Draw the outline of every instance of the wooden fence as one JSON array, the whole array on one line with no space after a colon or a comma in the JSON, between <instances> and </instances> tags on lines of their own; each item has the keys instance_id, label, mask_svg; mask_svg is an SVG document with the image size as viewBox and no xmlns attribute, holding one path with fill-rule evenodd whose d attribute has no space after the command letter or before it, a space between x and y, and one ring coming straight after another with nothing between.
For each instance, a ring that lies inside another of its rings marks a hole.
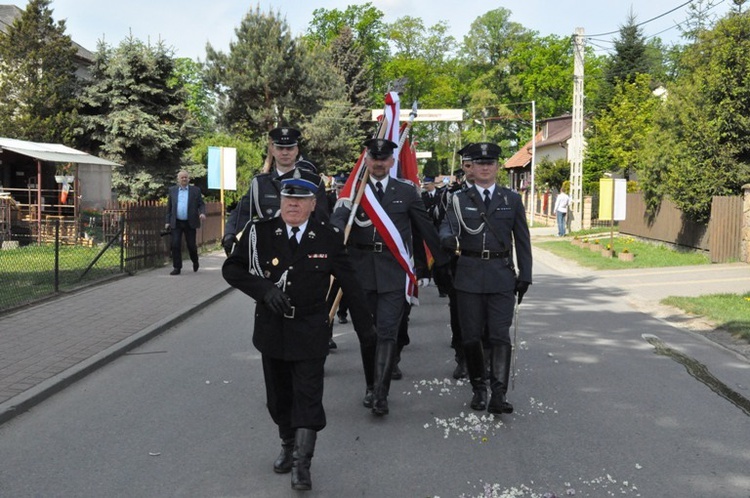
<instances>
[{"instance_id":1,"label":"wooden fence","mask_svg":"<svg viewBox=\"0 0 750 498\"><path fill-rule=\"evenodd\" d=\"M122 238L124 249L124 263L128 272L134 272L143 269L162 265L169 255L170 236L162 235L165 225L166 203L154 201L142 202L122 202L110 203L103 211L102 221L104 229L105 238L109 239L122 230ZM220 241L223 226L221 203L209 201L206 205L206 219L197 231L196 240L198 246L211 245ZM187 249L183 243L183 249Z\"/></svg>"},{"instance_id":2,"label":"wooden fence","mask_svg":"<svg viewBox=\"0 0 750 498\"><path fill-rule=\"evenodd\" d=\"M647 214L645 201L642 193L628 193L626 203L626 219L619 222L619 231L622 233L684 247L708 252L712 262L718 263L741 259L743 215L743 196L718 196L713 198L711 216L708 224L700 224L687 219L681 210L669 200L664 200L653 217Z\"/></svg>"}]
</instances>

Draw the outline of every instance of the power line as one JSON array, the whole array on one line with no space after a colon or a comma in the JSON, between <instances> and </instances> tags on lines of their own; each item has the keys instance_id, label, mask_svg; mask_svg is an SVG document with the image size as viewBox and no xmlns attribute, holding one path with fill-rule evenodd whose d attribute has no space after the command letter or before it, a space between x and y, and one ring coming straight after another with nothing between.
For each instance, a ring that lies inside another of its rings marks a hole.
<instances>
[{"instance_id":1,"label":"power line","mask_svg":"<svg viewBox=\"0 0 750 498\"><path fill-rule=\"evenodd\" d=\"M642 22L635 25L635 27L639 27L665 16L688 5L695 0L689 0L670 10L652 18ZM589 35L585 38L594 37L605 36L619 33L620 31L619 29L614 31L603 33Z\"/></svg>"}]
</instances>

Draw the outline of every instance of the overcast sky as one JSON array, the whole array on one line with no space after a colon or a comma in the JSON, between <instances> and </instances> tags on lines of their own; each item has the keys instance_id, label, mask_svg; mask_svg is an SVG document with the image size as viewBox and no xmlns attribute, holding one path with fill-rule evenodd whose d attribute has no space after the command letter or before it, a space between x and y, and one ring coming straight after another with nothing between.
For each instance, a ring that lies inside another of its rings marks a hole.
<instances>
[{"instance_id":1,"label":"overcast sky","mask_svg":"<svg viewBox=\"0 0 750 498\"><path fill-rule=\"evenodd\" d=\"M226 51L237 27L246 13L258 6L264 11L279 12L287 21L294 35L305 33L315 8L345 10L347 5L365 3L342 0L262 0L256 1L222 0L53 0L51 4L55 20L65 19L68 33L74 41L95 52L98 40L104 39L109 45L117 45L130 34L143 41L161 39L174 50L177 56L204 60L206 43L210 42L215 49ZM685 20L688 10L685 0L501 0L493 2L481 0L371 0L372 5L384 12L386 22L393 22L404 15L420 17L428 27L445 20L451 28L450 32L459 42L468 33L471 23L479 16L494 8L503 7L512 11L511 20L543 35L567 36L573 34L576 27L584 28L586 36L616 31L626 20L631 9L640 23L665 15L641 26L645 36L657 35L667 42L679 41L679 30L674 27ZM605 35L590 41L601 51L613 47L607 41L617 35ZM730 8L730 0L713 0L721 3L712 11L723 16ZM23 9L28 3L24 0L15 0L15 4Z\"/></svg>"}]
</instances>

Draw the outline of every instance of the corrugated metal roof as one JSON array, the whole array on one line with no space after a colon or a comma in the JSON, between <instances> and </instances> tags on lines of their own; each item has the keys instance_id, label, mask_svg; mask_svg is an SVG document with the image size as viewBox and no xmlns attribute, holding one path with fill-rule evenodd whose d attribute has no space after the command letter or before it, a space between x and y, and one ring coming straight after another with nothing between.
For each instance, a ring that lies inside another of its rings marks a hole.
<instances>
[{"instance_id":1,"label":"corrugated metal roof","mask_svg":"<svg viewBox=\"0 0 750 498\"><path fill-rule=\"evenodd\" d=\"M7 150L23 155L45 161L67 163L92 164L115 166L119 166L119 164L77 150L60 144L40 143L7 138L0 138L0 149Z\"/></svg>"}]
</instances>

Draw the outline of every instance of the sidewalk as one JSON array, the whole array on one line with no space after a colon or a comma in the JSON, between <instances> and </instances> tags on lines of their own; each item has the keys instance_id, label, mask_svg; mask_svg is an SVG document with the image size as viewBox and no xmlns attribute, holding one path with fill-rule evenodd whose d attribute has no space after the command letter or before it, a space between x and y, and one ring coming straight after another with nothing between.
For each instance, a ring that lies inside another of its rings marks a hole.
<instances>
[{"instance_id":1,"label":"sidewalk","mask_svg":"<svg viewBox=\"0 0 750 498\"><path fill-rule=\"evenodd\" d=\"M221 266L226 258L222 252L201 255L199 272L192 272L189 260L180 276L170 276L171 266L145 271L50 300L0 317L0 424L8 420L108 362L190 316L231 290L221 276Z\"/></svg>"},{"instance_id":2,"label":"sidewalk","mask_svg":"<svg viewBox=\"0 0 750 498\"><path fill-rule=\"evenodd\" d=\"M188 263L180 276L169 276L171 266L146 271L70 294L0 317L0 424L26 410L101 366L176 324L231 291L219 273L225 257L222 252L201 256L201 268L197 273L191 272ZM534 248L535 260L551 267L561 274L585 278L599 286L620 288L636 308L685 327L684 316L675 317L675 311L658 305L658 300L670 295L696 295L723 292L740 293L750 291L750 265L738 264L593 272L543 250ZM532 228L532 240L554 238L555 227ZM710 337L720 343L722 338Z\"/></svg>"}]
</instances>

